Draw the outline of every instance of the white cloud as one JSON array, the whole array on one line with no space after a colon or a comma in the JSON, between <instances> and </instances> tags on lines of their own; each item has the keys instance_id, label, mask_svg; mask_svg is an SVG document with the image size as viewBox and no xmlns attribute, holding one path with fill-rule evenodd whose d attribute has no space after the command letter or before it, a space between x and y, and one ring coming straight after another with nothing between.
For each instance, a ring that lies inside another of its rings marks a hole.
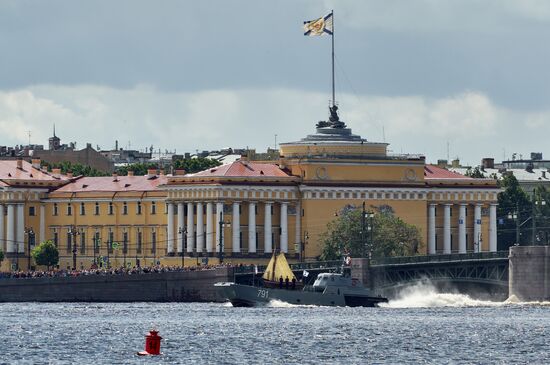
<instances>
[{"instance_id":1,"label":"white cloud","mask_svg":"<svg viewBox=\"0 0 550 365\"><path fill-rule=\"evenodd\" d=\"M279 142L297 140L313 132L315 123L327 117L326 94L282 89L258 90L211 90L192 93L161 92L147 85L139 85L130 89L115 89L107 87L84 85L68 87L40 85L21 90L0 92L0 132L3 136L2 145L27 144L27 131L32 130L32 143L46 144L54 122L58 134L64 142L77 141L77 147L83 147L86 142L106 148L112 148L116 139L123 148L130 142L132 148L142 149L149 146L181 152L247 146L261 151L274 144L274 134ZM511 110L497 106L485 95L479 92L470 91L444 98L432 99L420 96L387 97L363 95L341 95L341 117L355 133L373 141L381 141L384 137L395 153L425 153L429 162L445 157L447 141L451 144L451 158L458 156L470 163L476 163L483 157L501 157L502 149L526 154L532 150L543 151L548 156L545 133L539 133L550 121L550 110L523 112Z\"/></svg>"}]
</instances>

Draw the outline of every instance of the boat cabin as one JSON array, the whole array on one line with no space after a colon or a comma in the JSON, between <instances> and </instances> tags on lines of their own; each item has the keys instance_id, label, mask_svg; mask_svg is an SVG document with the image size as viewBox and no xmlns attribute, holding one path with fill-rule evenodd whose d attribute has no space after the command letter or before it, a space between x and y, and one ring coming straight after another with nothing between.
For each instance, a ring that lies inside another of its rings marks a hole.
<instances>
[{"instance_id":1,"label":"boat cabin","mask_svg":"<svg viewBox=\"0 0 550 365\"><path fill-rule=\"evenodd\" d=\"M319 292L325 291L325 289L329 290L333 288L346 287L352 286L352 280L349 276L345 276L339 273L320 273L317 277L314 283L313 282L313 287L314 291L321 291Z\"/></svg>"}]
</instances>

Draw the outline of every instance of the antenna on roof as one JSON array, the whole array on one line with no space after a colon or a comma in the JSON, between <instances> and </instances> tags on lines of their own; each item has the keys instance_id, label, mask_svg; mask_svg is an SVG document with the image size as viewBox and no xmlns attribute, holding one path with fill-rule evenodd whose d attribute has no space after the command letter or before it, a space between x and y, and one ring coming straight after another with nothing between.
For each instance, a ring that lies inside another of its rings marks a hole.
<instances>
[{"instance_id":1,"label":"antenna on roof","mask_svg":"<svg viewBox=\"0 0 550 365\"><path fill-rule=\"evenodd\" d=\"M31 131L29 130L27 131L28 135L28 145L32 144L31 143Z\"/></svg>"}]
</instances>

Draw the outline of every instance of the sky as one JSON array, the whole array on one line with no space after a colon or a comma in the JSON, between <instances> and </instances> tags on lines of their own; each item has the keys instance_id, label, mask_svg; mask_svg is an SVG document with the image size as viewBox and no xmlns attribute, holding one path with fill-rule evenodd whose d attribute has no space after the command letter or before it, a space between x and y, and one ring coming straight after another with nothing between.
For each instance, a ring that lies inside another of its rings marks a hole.
<instances>
[{"instance_id":1,"label":"sky","mask_svg":"<svg viewBox=\"0 0 550 365\"><path fill-rule=\"evenodd\" d=\"M336 96L341 118L355 133L372 142L387 142L392 153L424 154L428 162L457 157L465 164L476 165L486 156L499 160L511 158L513 153L528 159L530 152L542 152L550 160L550 2L545 0L360 0L290 0L268 1L247 0L155 1L130 0L62 1L0 0L0 145L26 144L30 143L46 145L54 126L63 143L74 141L79 149L89 143L102 149L113 149L117 139L120 147L142 150L151 146L177 153L248 147L262 152L280 142L296 141L315 131L315 123L328 118L328 104L331 97L331 36L303 37L302 23L334 11L336 67Z\"/></svg>"}]
</instances>

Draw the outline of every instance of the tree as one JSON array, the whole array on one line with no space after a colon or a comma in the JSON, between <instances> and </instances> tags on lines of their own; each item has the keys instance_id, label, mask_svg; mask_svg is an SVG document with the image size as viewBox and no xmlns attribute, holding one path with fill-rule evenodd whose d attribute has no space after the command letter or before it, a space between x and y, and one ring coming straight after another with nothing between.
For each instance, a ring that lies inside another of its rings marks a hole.
<instances>
[{"instance_id":1,"label":"tree","mask_svg":"<svg viewBox=\"0 0 550 365\"><path fill-rule=\"evenodd\" d=\"M533 218L535 221L535 244L544 244L546 245L550 243L550 192L544 186L540 185L534 189L532 202L533 214Z\"/></svg>"},{"instance_id":2,"label":"tree","mask_svg":"<svg viewBox=\"0 0 550 365\"><path fill-rule=\"evenodd\" d=\"M466 176L473 178L485 178L485 177L484 173L480 170L480 168L476 166L475 168L468 168L465 173L465 177Z\"/></svg>"},{"instance_id":3,"label":"tree","mask_svg":"<svg viewBox=\"0 0 550 365\"><path fill-rule=\"evenodd\" d=\"M37 265L43 265L47 266L49 271L51 266L57 265L59 261L59 253L58 249L52 241L48 240L41 243L32 250L31 254L33 258Z\"/></svg>"},{"instance_id":4,"label":"tree","mask_svg":"<svg viewBox=\"0 0 550 365\"><path fill-rule=\"evenodd\" d=\"M173 161L173 169L182 169L186 171L186 173L194 173L206 170L220 165L221 163L217 160L212 159L208 158L198 157L200 158L180 159Z\"/></svg>"},{"instance_id":5,"label":"tree","mask_svg":"<svg viewBox=\"0 0 550 365\"><path fill-rule=\"evenodd\" d=\"M3 260L4 258L4 253L0 248L0 264Z\"/></svg>"},{"instance_id":6,"label":"tree","mask_svg":"<svg viewBox=\"0 0 550 365\"><path fill-rule=\"evenodd\" d=\"M512 245L516 243L520 244L530 242L529 238L529 224L525 224L532 214L532 204L528 195L520 186L516 178L512 175L505 175L502 179L498 181L499 187L504 188L504 191L498 194L498 207L497 212L499 227L497 234L498 236L498 250L506 250ZM519 233L519 241L516 234ZM518 225L522 226L518 230Z\"/></svg>"},{"instance_id":7,"label":"tree","mask_svg":"<svg viewBox=\"0 0 550 365\"><path fill-rule=\"evenodd\" d=\"M133 171L136 176L142 176L147 175L147 171L151 169L157 170L157 165L153 163L135 163L126 166L120 167L117 169L117 173L122 176L124 176L128 175L128 171Z\"/></svg>"},{"instance_id":8,"label":"tree","mask_svg":"<svg viewBox=\"0 0 550 365\"><path fill-rule=\"evenodd\" d=\"M372 219L372 235L366 235L367 248L371 253L371 258L376 258L392 256L403 256L414 255L418 253L418 248L421 238L418 228L405 222L390 211L378 211ZM365 251L363 241L361 217L363 213L361 209L353 207L347 207L342 210L337 218L327 225L327 230L320 236L324 248L320 259L327 260L340 259L345 252L355 258L363 256Z\"/></svg>"},{"instance_id":9,"label":"tree","mask_svg":"<svg viewBox=\"0 0 550 365\"><path fill-rule=\"evenodd\" d=\"M53 163L51 164L45 161L41 161L41 165L46 166L49 172L54 168L60 168L62 174L67 174L68 172L72 172L74 176L108 176L109 174L103 171L98 170L87 165L83 165L79 163L72 163L68 161L64 161L59 163Z\"/></svg>"}]
</instances>

